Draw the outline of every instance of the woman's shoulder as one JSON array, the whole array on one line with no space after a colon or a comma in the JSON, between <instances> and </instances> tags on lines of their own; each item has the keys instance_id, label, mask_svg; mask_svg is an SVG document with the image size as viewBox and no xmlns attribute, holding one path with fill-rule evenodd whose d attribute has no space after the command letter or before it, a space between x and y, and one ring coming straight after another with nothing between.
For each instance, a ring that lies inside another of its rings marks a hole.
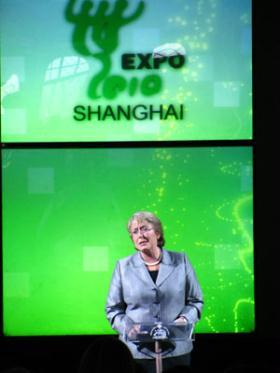
<instances>
[{"instance_id":1,"label":"woman's shoulder","mask_svg":"<svg viewBox=\"0 0 280 373\"><path fill-rule=\"evenodd\" d=\"M127 264L132 261L137 257L137 253L132 254L130 255L119 259L118 262L120 265L124 265Z\"/></svg>"},{"instance_id":2,"label":"woman's shoulder","mask_svg":"<svg viewBox=\"0 0 280 373\"><path fill-rule=\"evenodd\" d=\"M179 252L171 250L164 248L163 250L163 254L166 259L166 261L177 262L181 262L186 260L186 254L183 252Z\"/></svg>"}]
</instances>

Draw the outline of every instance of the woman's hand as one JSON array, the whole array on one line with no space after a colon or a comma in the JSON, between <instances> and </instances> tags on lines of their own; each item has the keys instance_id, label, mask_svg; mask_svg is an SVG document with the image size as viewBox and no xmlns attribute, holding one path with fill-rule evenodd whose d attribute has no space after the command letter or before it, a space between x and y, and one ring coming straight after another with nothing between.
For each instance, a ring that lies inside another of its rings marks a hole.
<instances>
[{"instance_id":1,"label":"woman's hand","mask_svg":"<svg viewBox=\"0 0 280 373\"><path fill-rule=\"evenodd\" d=\"M186 325L188 323L187 319L183 316L179 316L174 322L177 324Z\"/></svg>"},{"instance_id":2,"label":"woman's hand","mask_svg":"<svg viewBox=\"0 0 280 373\"><path fill-rule=\"evenodd\" d=\"M137 335L140 331L140 325L136 324L135 323L129 331L128 334L129 339L135 339Z\"/></svg>"}]
</instances>

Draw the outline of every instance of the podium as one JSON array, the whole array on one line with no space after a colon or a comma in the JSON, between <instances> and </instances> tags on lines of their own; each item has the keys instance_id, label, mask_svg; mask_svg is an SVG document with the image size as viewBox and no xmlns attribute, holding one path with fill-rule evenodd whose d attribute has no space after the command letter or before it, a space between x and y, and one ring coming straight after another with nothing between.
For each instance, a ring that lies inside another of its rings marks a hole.
<instances>
[{"instance_id":1,"label":"podium","mask_svg":"<svg viewBox=\"0 0 280 373\"><path fill-rule=\"evenodd\" d=\"M137 345L139 351L143 352L142 349L144 348L150 351L150 355L146 353L148 355L154 358L155 356L156 373L162 373L162 357L166 354L175 349L176 341L185 340L192 340L194 325L189 323L171 323L155 322L153 323L135 323L126 330L126 338Z\"/></svg>"}]
</instances>

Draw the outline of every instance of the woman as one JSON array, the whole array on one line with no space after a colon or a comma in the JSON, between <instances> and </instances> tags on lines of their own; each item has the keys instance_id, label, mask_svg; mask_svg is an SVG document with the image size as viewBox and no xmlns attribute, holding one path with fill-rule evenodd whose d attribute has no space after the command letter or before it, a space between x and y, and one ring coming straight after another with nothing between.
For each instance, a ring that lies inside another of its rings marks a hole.
<instances>
[{"instance_id":1,"label":"woman","mask_svg":"<svg viewBox=\"0 0 280 373\"><path fill-rule=\"evenodd\" d=\"M193 269L185 254L168 251L163 248L165 242L162 225L159 219L150 212L137 212L129 219L128 230L135 247L137 253L118 261L111 282L106 307L107 317L114 329L118 331L120 337L127 345L138 362L146 366L148 372L154 372L154 354L147 354L140 346L130 341L127 337L131 332L135 323L150 323L154 322L195 324L200 319L203 302L201 290ZM191 340L186 338L186 340L177 341L175 348L164 356L163 367L168 368L175 365L190 365L190 352L193 348Z\"/></svg>"}]
</instances>

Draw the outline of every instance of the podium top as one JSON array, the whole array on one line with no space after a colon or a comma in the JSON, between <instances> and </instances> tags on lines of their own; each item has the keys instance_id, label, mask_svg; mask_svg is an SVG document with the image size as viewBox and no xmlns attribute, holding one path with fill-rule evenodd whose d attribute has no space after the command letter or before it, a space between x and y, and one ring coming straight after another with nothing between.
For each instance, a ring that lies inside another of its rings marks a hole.
<instances>
[{"instance_id":1,"label":"podium top","mask_svg":"<svg viewBox=\"0 0 280 373\"><path fill-rule=\"evenodd\" d=\"M193 331L194 325L189 323L185 324L156 322L154 323L136 323L132 325L126 333L127 339L133 342L147 342L164 341L168 341L191 340Z\"/></svg>"}]
</instances>

